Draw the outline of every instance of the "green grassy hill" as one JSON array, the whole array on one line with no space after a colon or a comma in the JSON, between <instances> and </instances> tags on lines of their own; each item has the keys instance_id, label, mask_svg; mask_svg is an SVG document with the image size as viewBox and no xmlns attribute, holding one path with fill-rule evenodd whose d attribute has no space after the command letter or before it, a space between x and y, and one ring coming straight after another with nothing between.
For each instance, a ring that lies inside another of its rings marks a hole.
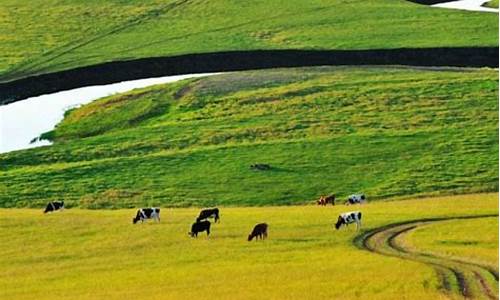
<instances>
[{"instance_id":1,"label":"green grassy hill","mask_svg":"<svg viewBox=\"0 0 500 300\"><path fill-rule=\"evenodd\" d=\"M211 1L173 0L165 1L153 0L139 1L117 0L108 1L48 0L19 1L15 0L0 1L0 81L4 81L42 73L111 61L148 57L233 50L272 49L377 49L415 47L498 46L498 15L454 10L432 8L402 0L368 0L334 1L312 0L263 0L253 1L225 0Z\"/></svg>"},{"instance_id":2,"label":"green grassy hill","mask_svg":"<svg viewBox=\"0 0 500 300\"><path fill-rule=\"evenodd\" d=\"M47 135L55 140L54 146L0 154L0 207L41 206L48 200L63 199L70 205L92 208L129 207L139 205L183 206L194 205L277 205L309 202L322 194L335 193L344 199L349 193L364 192L371 199L390 197L488 191L498 191L498 75L496 70L380 67L321 67L243 72L189 80L173 84L152 87L102 99L70 112L56 130ZM266 171L251 170L250 165L255 163L269 163L273 169Z\"/></svg>"}]
</instances>

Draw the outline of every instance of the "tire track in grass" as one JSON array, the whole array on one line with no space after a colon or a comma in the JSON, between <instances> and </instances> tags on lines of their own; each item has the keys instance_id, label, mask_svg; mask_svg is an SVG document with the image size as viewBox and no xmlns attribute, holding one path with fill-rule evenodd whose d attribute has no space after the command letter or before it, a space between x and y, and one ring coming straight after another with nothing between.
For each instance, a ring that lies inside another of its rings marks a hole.
<instances>
[{"instance_id":1,"label":"tire track in grass","mask_svg":"<svg viewBox=\"0 0 500 300\"><path fill-rule=\"evenodd\" d=\"M440 282L440 288L445 294L449 295L453 294L468 299L483 298L494 299L498 299L495 289L490 282L493 280L498 287L498 271L490 267L460 259L456 259L428 253L421 252L417 250L410 249L405 246L404 239L406 234L422 226L444 221L455 220L498 217L498 215L479 215L475 216L466 216L435 218L421 219L387 225L373 229L355 237L353 241L358 248L383 255L420 262L432 266L435 270Z\"/></svg>"}]
</instances>

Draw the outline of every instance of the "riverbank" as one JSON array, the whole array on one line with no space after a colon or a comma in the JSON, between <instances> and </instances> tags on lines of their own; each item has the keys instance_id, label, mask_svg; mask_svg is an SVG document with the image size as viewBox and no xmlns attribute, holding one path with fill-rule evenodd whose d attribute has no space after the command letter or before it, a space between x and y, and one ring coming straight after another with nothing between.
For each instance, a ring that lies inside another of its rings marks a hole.
<instances>
[{"instance_id":1,"label":"riverbank","mask_svg":"<svg viewBox=\"0 0 500 300\"><path fill-rule=\"evenodd\" d=\"M124 81L155 77L186 74L220 72L287 67L295 67L329 65L401 65L424 66L492 67L498 67L498 47L458 47L456 48L430 48L398 49L310 51L304 50L280 50L240 51L184 55L172 57L159 57L125 61L118 61L53 73L40 75L4 83L0 83L0 104L4 105L30 97L87 86L109 84Z\"/></svg>"}]
</instances>

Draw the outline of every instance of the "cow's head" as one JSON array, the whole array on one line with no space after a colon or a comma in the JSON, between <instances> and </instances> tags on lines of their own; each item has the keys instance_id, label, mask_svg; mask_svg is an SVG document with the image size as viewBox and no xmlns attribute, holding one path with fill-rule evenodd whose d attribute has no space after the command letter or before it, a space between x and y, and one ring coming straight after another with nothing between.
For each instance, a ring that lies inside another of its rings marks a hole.
<instances>
[{"instance_id":1,"label":"cow's head","mask_svg":"<svg viewBox=\"0 0 500 300\"><path fill-rule=\"evenodd\" d=\"M254 238L253 237L250 233L248 236L248 239L246 240L250 241Z\"/></svg>"},{"instance_id":2,"label":"cow's head","mask_svg":"<svg viewBox=\"0 0 500 300\"><path fill-rule=\"evenodd\" d=\"M133 220L133 224L136 224L139 220L140 219L136 217L131 220Z\"/></svg>"},{"instance_id":3,"label":"cow's head","mask_svg":"<svg viewBox=\"0 0 500 300\"><path fill-rule=\"evenodd\" d=\"M340 215L336 224L335 223L335 228L338 230L344 223L345 225L345 221Z\"/></svg>"}]
</instances>

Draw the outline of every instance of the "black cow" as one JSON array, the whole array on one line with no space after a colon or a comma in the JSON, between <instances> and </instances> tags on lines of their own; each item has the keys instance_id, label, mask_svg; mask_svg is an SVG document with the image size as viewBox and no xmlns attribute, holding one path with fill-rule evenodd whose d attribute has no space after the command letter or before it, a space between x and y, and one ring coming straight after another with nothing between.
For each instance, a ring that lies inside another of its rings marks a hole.
<instances>
[{"instance_id":1,"label":"black cow","mask_svg":"<svg viewBox=\"0 0 500 300\"><path fill-rule=\"evenodd\" d=\"M144 220L149 219L153 219L159 222L160 222L160 208L156 208L152 207L153 208L142 208L138 210L135 218L133 218L133 224L135 224L139 221L144 222Z\"/></svg>"},{"instance_id":2,"label":"black cow","mask_svg":"<svg viewBox=\"0 0 500 300\"><path fill-rule=\"evenodd\" d=\"M191 232L187 233L192 237L197 237L198 233L201 232L206 231L207 233L207 237L208 237L210 233L210 229L211 223L208 221L204 221L198 222L197 220L197 222L192 224L191 231Z\"/></svg>"},{"instance_id":3,"label":"black cow","mask_svg":"<svg viewBox=\"0 0 500 300\"><path fill-rule=\"evenodd\" d=\"M248 241L251 241L255 236L256 238L257 241L259 237L262 239L268 238L267 237L267 232L268 224L264 223L261 223L256 225L251 233L251 234L248 235Z\"/></svg>"},{"instance_id":4,"label":"black cow","mask_svg":"<svg viewBox=\"0 0 500 300\"><path fill-rule=\"evenodd\" d=\"M64 201L59 201L61 202L55 201L48 203L44 212L44 213L51 212L59 210L64 210Z\"/></svg>"},{"instance_id":5,"label":"black cow","mask_svg":"<svg viewBox=\"0 0 500 300\"><path fill-rule=\"evenodd\" d=\"M214 208L212 209L208 209L202 210L196 220L197 222L201 222L199 221L204 220L210 218L214 218L214 222L218 222L220 218L219 215L219 210L218 208Z\"/></svg>"}]
</instances>

